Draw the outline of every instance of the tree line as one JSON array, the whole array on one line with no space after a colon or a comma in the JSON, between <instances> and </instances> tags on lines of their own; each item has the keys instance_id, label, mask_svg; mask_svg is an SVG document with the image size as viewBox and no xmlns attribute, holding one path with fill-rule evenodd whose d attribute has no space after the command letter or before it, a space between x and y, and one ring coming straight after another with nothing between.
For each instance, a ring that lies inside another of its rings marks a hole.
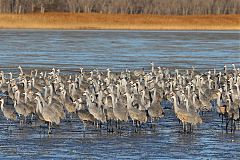
<instances>
[{"instance_id":1,"label":"tree line","mask_svg":"<svg viewBox=\"0 0 240 160\"><path fill-rule=\"evenodd\" d=\"M0 13L15 13L19 14L23 13L42 12L40 13L49 12L60 12L83 13L93 13L91 12L100 13L105 13L112 14L110 13L119 14L148 14L171 15L195 15L218 14L240 14L240 0L0 0Z\"/></svg>"}]
</instances>

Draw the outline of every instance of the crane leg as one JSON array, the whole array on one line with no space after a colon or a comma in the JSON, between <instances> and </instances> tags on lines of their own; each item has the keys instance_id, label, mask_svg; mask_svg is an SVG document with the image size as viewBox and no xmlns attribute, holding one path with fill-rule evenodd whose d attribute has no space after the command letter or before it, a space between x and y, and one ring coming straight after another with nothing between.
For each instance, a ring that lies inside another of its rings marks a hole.
<instances>
[{"instance_id":1,"label":"crane leg","mask_svg":"<svg viewBox=\"0 0 240 160\"><path fill-rule=\"evenodd\" d=\"M51 122L49 122L48 125L48 134L51 134Z\"/></svg>"}]
</instances>

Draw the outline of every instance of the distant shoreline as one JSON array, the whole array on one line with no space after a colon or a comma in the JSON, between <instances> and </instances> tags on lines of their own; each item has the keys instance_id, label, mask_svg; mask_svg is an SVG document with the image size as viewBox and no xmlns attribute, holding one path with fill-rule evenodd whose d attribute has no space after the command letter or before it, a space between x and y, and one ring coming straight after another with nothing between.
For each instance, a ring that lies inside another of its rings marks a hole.
<instances>
[{"instance_id":1,"label":"distant shoreline","mask_svg":"<svg viewBox=\"0 0 240 160\"><path fill-rule=\"evenodd\" d=\"M133 15L123 14L111 14L89 13L80 13L76 14L68 13L46 13L42 14L38 13L33 13L29 14L0 14L0 29L42 29L65 30L240 30L240 15L204 15L182 16L172 16L150 15L137 14Z\"/></svg>"}]
</instances>

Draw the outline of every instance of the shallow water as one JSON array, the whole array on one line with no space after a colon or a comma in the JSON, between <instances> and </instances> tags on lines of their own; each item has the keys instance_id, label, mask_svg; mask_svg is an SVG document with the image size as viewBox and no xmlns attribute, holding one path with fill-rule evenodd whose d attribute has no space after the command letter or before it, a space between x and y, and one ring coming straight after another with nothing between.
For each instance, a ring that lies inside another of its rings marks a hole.
<instances>
[{"instance_id":1,"label":"shallow water","mask_svg":"<svg viewBox=\"0 0 240 160\"><path fill-rule=\"evenodd\" d=\"M166 116L157 123L155 128L150 128L149 124L144 126L137 134L133 128L129 128L131 123L125 124L122 130L122 133L108 133L105 125L101 131L90 126L88 126L86 132L83 131L82 124L75 116L71 122L65 121L53 129L53 134L48 136L46 126L41 128L37 125L33 124L32 126L29 125L21 126L17 123L8 123L1 115L1 121L0 130L1 134L0 139L1 148L0 153L0 158L26 158L33 159L38 158L42 159L53 158L60 158L101 159L117 159L153 159L172 158L183 159L230 158L237 159L240 155L239 149L240 139L240 131L239 127L234 133L227 133L222 129L221 120L216 113L206 113L203 117L204 122L201 126L197 126L192 134L182 133L182 128L171 110L167 109L166 112Z\"/></svg>"},{"instance_id":2,"label":"shallow water","mask_svg":"<svg viewBox=\"0 0 240 160\"><path fill-rule=\"evenodd\" d=\"M81 66L85 68L94 68L96 67L101 69L112 68L116 70L134 69L143 67L147 69L150 65L149 62L155 62L156 65L171 67L185 67L190 68L195 65L197 68L206 69L215 67L220 68L225 64L240 64L240 31L176 31L69 31L15 30L0 30L0 57L1 66L8 67L16 67L21 64L24 67L36 67L43 68L56 67L66 69L77 69Z\"/></svg>"},{"instance_id":3,"label":"shallow water","mask_svg":"<svg viewBox=\"0 0 240 160\"><path fill-rule=\"evenodd\" d=\"M88 68L92 68L96 67L102 69L109 67L116 70L142 68L149 69L149 62L153 61L157 65L172 67L189 68L193 65L201 69L211 69L216 66L219 70L225 64L235 63L238 67L240 64L240 55L239 32L235 31L211 31L199 32L177 31L75 31L50 31L18 30L0 30L0 64L3 70L11 70L21 64L25 68L35 67L40 68L47 68L56 67L68 70L73 69L77 69L81 66ZM122 133L107 133L105 124L101 132L93 127L88 126L86 132L83 132L83 126L76 116L74 116L72 122L64 121L58 126L54 126L53 133L49 136L44 132L47 130L46 126L40 127L37 122L31 125L19 126L19 122L7 122L0 112L0 159L7 159L22 158L31 159L57 159L61 158L70 159L171 159L175 158L186 159L210 159L217 158L221 159L226 158L238 159L240 155L240 129L238 128L235 133L226 133L223 129L221 118L217 115L216 111L210 112L203 115L203 124L195 128L194 133L188 134L182 132L182 127L178 122L171 109L166 109L166 113L165 117L157 122L155 129L150 128L148 124L144 125L140 132L136 133L133 128L129 128L131 123L123 125Z\"/></svg>"}]
</instances>

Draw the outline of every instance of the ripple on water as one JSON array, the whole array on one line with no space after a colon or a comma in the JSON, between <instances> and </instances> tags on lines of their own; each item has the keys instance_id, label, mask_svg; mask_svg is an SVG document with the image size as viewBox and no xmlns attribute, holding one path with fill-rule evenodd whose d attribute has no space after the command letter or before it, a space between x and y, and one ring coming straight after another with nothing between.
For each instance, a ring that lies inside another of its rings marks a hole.
<instances>
[{"instance_id":1,"label":"ripple on water","mask_svg":"<svg viewBox=\"0 0 240 160\"><path fill-rule=\"evenodd\" d=\"M77 70L82 66L89 69L97 67L101 69L112 68L115 70L136 69L143 68L150 69L149 62L153 61L157 65L182 68L189 68L193 65L200 69L211 69L215 67L220 70L224 64L240 64L239 45L239 31L224 32L226 31L207 32L181 31L172 32L164 31L160 32L154 31L149 32L139 31L57 31L9 30L0 30L0 49L1 69L15 71L18 65L23 65L24 68L35 68L48 69L54 67L60 68L64 71ZM187 134L182 132L182 126L179 124L170 107L167 108L165 117L161 119L155 124L155 128L150 128L148 124L144 125L140 132L135 133L134 128L130 127L131 123L125 124L121 134L117 133L106 133L106 125L102 131L87 125L87 130L83 132L83 126L76 116L70 122L64 121L58 126L54 126L52 135L46 135L47 126L37 122L30 125L20 126L18 122L7 122L0 112L0 159L21 159L25 158L30 159L58 159L62 158L69 159L171 159L175 158L180 159L214 159L218 158L223 159L229 158L237 160L240 156L239 148L240 140L240 131L239 127L235 133L227 133L222 130L221 118L214 112L210 112L203 115L203 124L196 127L193 134Z\"/></svg>"},{"instance_id":2,"label":"ripple on water","mask_svg":"<svg viewBox=\"0 0 240 160\"><path fill-rule=\"evenodd\" d=\"M53 31L13 30L0 30L0 40L1 38L0 48L1 66L15 66L22 65L25 67L47 67L51 68L53 67L78 69L80 66L93 68L96 67L101 69L112 68L116 70L123 70L127 67L131 69L140 68L144 67L146 69L150 68L149 62L153 61L157 65L172 67L189 68L193 65L201 69L211 69L215 67L219 69L225 64L229 64L233 63L240 64L240 61L236 60L240 59L239 50L240 52L239 42L239 31L225 32L227 31L216 32L212 31L202 32L197 31L193 32L188 31L178 32L165 31L161 32L155 31L151 32L145 31L135 31L137 32L128 31L124 32L120 31L114 31L110 32L106 31Z\"/></svg>"}]
</instances>

